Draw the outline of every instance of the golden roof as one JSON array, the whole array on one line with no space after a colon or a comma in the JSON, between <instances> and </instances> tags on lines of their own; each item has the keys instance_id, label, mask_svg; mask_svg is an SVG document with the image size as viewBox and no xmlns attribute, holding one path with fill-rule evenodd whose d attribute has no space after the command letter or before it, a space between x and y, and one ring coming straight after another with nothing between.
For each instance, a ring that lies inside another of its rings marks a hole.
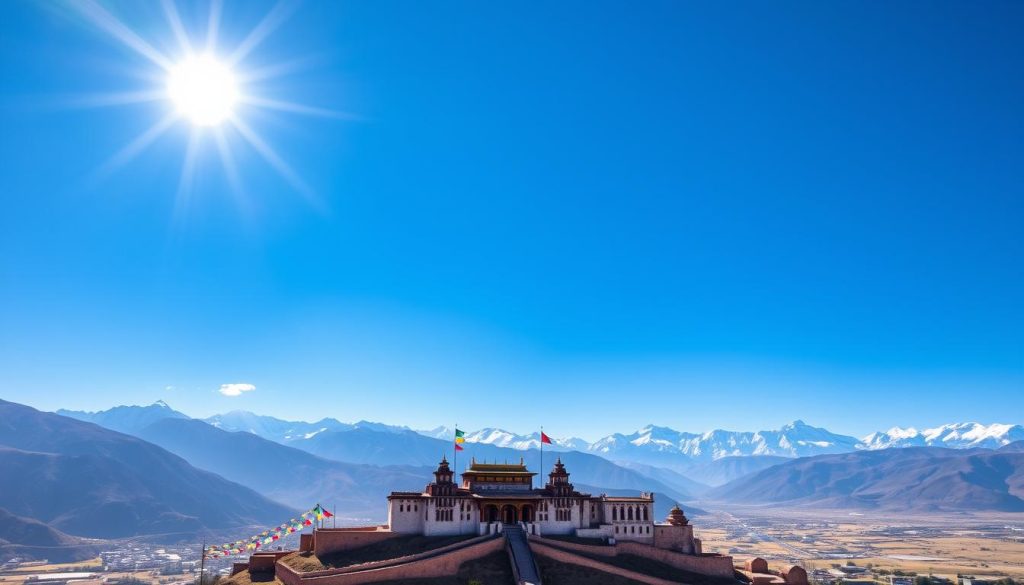
<instances>
[{"instance_id":1,"label":"golden roof","mask_svg":"<svg viewBox=\"0 0 1024 585\"><path fill-rule=\"evenodd\" d=\"M514 463L485 463L477 462L474 457L469 467L463 474L485 473L490 474L522 474L527 473L535 476L536 474L528 470L522 458L518 464Z\"/></svg>"}]
</instances>

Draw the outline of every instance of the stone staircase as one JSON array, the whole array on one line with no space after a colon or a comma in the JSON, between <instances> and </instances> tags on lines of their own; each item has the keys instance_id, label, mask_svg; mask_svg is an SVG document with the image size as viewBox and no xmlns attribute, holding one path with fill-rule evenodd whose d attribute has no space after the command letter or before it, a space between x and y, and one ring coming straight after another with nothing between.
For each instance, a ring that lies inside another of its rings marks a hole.
<instances>
[{"instance_id":1,"label":"stone staircase","mask_svg":"<svg viewBox=\"0 0 1024 585\"><path fill-rule=\"evenodd\" d=\"M517 585L542 585L539 571L528 542L527 536L520 525L504 525L503 530L506 541L506 549L508 553Z\"/></svg>"}]
</instances>

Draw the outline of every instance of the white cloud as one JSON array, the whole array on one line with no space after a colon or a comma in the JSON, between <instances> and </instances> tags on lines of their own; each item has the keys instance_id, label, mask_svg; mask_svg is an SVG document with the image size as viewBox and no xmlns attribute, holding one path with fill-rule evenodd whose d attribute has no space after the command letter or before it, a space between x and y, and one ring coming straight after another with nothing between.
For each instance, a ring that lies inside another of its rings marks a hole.
<instances>
[{"instance_id":1,"label":"white cloud","mask_svg":"<svg viewBox=\"0 0 1024 585\"><path fill-rule=\"evenodd\" d=\"M219 391L222 395L232 397L240 396L243 393L253 391L256 389L255 385L247 383L230 383L221 385Z\"/></svg>"}]
</instances>

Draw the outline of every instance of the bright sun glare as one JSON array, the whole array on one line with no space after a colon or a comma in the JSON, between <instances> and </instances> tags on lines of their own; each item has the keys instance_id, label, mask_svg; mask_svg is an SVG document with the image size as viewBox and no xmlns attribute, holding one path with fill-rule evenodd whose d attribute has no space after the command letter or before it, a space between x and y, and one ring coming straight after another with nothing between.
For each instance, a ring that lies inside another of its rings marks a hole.
<instances>
[{"instance_id":1,"label":"bright sun glare","mask_svg":"<svg viewBox=\"0 0 1024 585\"><path fill-rule=\"evenodd\" d=\"M166 113L117 152L99 171L104 174L130 161L154 143L179 121L191 125L178 186L178 201L184 206L188 199L202 143L212 141L219 155L224 173L235 193L243 194L243 187L233 150L247 145L295 189L315 202L315 194L263 136L235 109L244 103L247 112L273 110L292 114L341 119L349 117L343 112L259 95L259 87L266 91L268 82L295 71L302 59L281 63L270 62L257 69L245 65L246 58L278 27L284 23L297 6L293 0L279 0L235 47L217 46L224 4L221 0L210 1L205 33L187 30L178 11L176 0L163 0L161 4L170 32L177 41L177 56L160 51L96 0L77 0L68 4L69 8L128 49L147 59L154 70L141 76L156 80L157 86L94 95L83 98L83 103L102 106L161 101L171 106Z\"/></svg>"},{"instance_id":2,"label":"bright sun glare","mask_svg":"<svg viewBox=\"0 0 1024 585\"><path fill-rule=\"evenodd\" d=\"M228 119L231 115L239 94L234 75L229 67L209 55L190 56L178 63L169 71L167 81L167 91L169 99L173 102L179 114L198 126L215 126Z\"/></svg>"}]
</instances>

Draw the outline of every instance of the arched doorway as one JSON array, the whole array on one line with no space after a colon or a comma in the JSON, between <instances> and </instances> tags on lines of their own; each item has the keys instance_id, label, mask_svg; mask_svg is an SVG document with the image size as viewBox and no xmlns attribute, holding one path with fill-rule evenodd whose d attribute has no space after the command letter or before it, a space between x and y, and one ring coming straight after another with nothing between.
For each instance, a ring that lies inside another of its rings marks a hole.
<instances>
[{"instance_id":1,"label":"arched doorway","mask_svg":"<svg viewBox=\"0 0 1024 585\"><path fill-rule=\"evenodd\" d=\"M506 524L514 524L518 522L518 516L516 508L511 505L507 504L502 507L501 511L502 517L502 521Z\"/></svg>"},{"instance_id":2,"label":"arched doorway","mask_svg":"<svg viewBox=\"0 0 1024 585\"><path fill-rule=\"evenodd\" d=\"M532 505L527 504L522 506L521 511L521 518L523 522L532 522L535 520L534 509Z\"/></svg>"},{"instance_id":3,"label":"arched doorway","mask_svg":"<svg viewBox=\"0 0 1024 585\"><path fill-rule=\"evenodd\" d=\"M499 512L498 506L492 504L486 506L484 513L484 517L488 523L498 522L500 517Z\"/></svg>"}]
</instances>

